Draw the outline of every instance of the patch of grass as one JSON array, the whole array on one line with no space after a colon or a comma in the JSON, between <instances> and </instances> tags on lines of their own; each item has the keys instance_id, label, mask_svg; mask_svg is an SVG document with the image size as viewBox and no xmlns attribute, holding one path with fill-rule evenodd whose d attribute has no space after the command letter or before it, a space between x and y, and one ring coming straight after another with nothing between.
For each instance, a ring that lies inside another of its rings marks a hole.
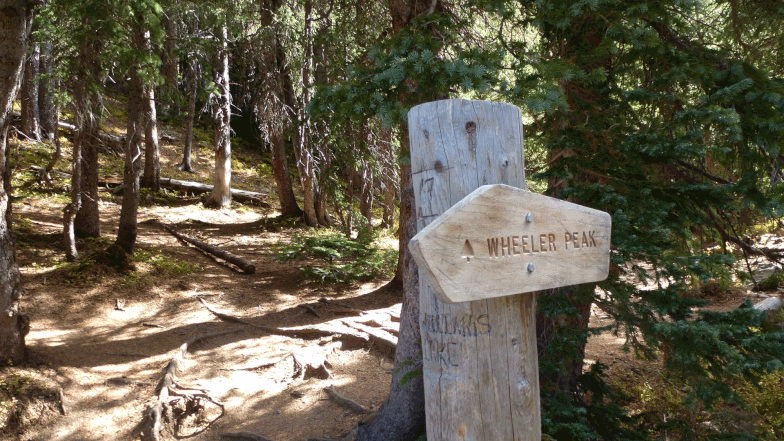
<instances>
[{"instance_id":1,"label":"patch of grass","mask_svg":"<svg viewBox=\"0 0 784 441\"><path fill-rule=\"evenodd\" d=\"M140 249L136 251L130 259L132 263L143 263L149 265L152 272L163 275L176 277L202 271L201 266L192 262L184 261L165 253L154 247L150 247L147 249Z\"/></svg>"},{"instance_id":2,"label":"patch of grass","mask_svg":"<svg viewBox=\"0 0 784 441\"><path fill-rule=\"evenodd\" d=\"M174 192L164 192L163 190L157 191L153 191L148 188L141 188L140 193L140 205L145 206L177 206L181 201Z\"/></svg>"},{"instance_id":3,"label":"patch of grass","mask_svg":"<svg viewBox=\"0 0 784 441\"><path fill-rule=\"evenodd\" d=\"M375 243L374 238L362 235L356 240L352 240L345 235L334 230L324 230L313 232L295 234L290 243L279 245L275 252L277 260L287 262L297 260L309 260L314 264L300 267L305 277L325 283L346 283L371 280L380 276L390 276L397 264L397 254L396 250L379 246Z\"/></svg>"},{"instance_id":4,"label":"patch of grass","mask_svg":"<svg viewBox=\"0 0 784 441\"><path fill-rule=\"evenodd\" d=\"M151 247L138 248L134 254L129 258L133 269L124 275L121 281L122 285L139 288L148 287L153 283L153 276L177 277L202 271L202 267L197 264L190 262L181 260L162 251L152 245Z\"/></svg>"}]
</instances>

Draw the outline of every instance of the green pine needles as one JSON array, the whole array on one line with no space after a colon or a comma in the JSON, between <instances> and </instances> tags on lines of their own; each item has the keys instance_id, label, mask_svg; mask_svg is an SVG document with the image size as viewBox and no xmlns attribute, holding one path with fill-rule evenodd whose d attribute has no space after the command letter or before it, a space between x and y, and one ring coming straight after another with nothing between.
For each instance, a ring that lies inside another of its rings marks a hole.
<instances>
[{"instance_id":1,"label":"green pine needles","mask_svg":"<svg viewBox=\"0 0 784 441\"><path fill-rule=\"evenodd\" d=\"M295 234L290 243L279 245L275 251L276 259L283 262L298 261L307 261L308 263L301 267L304 277L324 283L349 283L357 281L367 281L382 276L391 276L394 272L397 262L397 252L389 248L384 248L375 244L373 235L361 235L356 239L351 239L341 232L326 230L316 232L299 234Z\"/></svg>"}]
</instances>

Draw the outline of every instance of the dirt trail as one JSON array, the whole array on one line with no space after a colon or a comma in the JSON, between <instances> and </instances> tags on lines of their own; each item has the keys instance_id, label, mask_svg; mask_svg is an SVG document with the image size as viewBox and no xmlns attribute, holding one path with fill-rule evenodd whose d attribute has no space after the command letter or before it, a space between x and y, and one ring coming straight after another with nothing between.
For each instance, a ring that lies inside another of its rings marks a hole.
<instances>
[{"instance_id":1,"label":"dirt trail","mask_svg":"<svg viewBox=\"0 0 784 441\"><path fill-rule=\"evenodd\" d=\"M140 223L139 250L197 264L202 269L182 276L159 274L139 264L142 276L89 272L70 281L53 263L62 248L59 207L55 204L34 201L22 204L16 213L22 225L19 258L25 285L24 309L31 315L32 329L26 340L41 373L64 391L67 415L47 418L9 439L40 440L138 440L136 430L162 376L164 368L181 344L197 335L235 328L236 324L221 322L198 302L199 295L216 307L255 323L281 327L316 324L347 317L344 312L316 301L325 296L365 311L388 308L399 302L399 293L375 292L385 281L344 288L327 287L299 280L296 264L282 264L273 260L270 245L290 235L289 230L269 231L252 226L225 228L218 226L187 228L191 219L218 224L252 223L267 215L243 208L218 211L204 209L194 201L183 206L142 208L139 221L155 218L179 226L189 233L254 261L259 271L253 275L242 274L183 244L153 225ZM330 401L323 389L333 385L344 395L374 410L383 402L388 392L392 364L389 352L372 345L348 345L338 339L307 340L266 334L248 326L238 332L208 339L193 348L184 361L185 370L177 377L182 387L206 390L226 406L221 416L218 406L207 407L203 420L189 420L181 430L181 436L204 430L192 440L215 440L224 432L249 431L279 441L341 435L363 418ZM332 378L295 378L296 366L291 355L273 366L257 367L295 353L303 357L314 352L327 356ZM111 202L101 204L104 235L111 238L115 233L119 207ZM321 318L298 306L310 302Z\"/></svg>"}]
</instances>

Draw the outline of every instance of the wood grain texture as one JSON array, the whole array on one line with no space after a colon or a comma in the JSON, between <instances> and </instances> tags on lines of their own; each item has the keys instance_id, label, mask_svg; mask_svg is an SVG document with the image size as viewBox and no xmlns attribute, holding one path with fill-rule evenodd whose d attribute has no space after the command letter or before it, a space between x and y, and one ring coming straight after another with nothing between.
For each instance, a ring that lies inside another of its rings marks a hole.
<instances>
[{"instance_id":1,"label":"wood grain texture","mask_svg":"<svg viewBox=\"0 0 784 441\"><path fill-rule=\"evenodd\" d=\"M610 251L611 218L607 213L509 186L497 184L479 187L424 228L410 242L409 247L421 270L432 282L431 289L445 302L458 302L503 296L604 280L608 275Z\"/></svg>"},{"instance_id":2,"label":"wood grain texture","mask_svg":"<svg viewBox=\"0 0 784 441\"><path fill-rule=\"evenodd\" d=\"M420 314L427 421L427 437L429 441L479 440L487 441L541 440L538 379L535 333L535 299L533 293L450 304L442 302L432 289L426 274L420 271ZM489 184L504 184L520 188L525 187L521 112L516 106L482 101L445 100L416 106L409 112L409 131L418 229L423 228L478 187Z\"/></svg>"}]
</instances>

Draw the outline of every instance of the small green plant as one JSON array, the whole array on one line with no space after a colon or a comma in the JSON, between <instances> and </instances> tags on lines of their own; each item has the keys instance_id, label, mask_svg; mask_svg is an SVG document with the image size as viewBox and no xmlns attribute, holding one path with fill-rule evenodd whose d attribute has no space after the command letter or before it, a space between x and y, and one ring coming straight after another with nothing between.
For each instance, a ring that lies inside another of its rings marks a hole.
<instances>
[{"instance_id":1,"label":"small green plant","mask_svg":"<svg viewBox=\"0 0 784 441\"><path fill-rule=\"evenodd\" d=\"M156 248L152 246L149 250L141 249L136 251L130 259L133 263L145 263L150 265L153 272L169 276L179 276L201 271L203 269L197 264L181 260L167 254L162 253Z\"/></svg>"},{"instance_id":2,"label":"small green plant","mask_svg":"<svg viewBox=\"0 0 784 441\"><path fill-rule=\"evenodd\" d=\"M296 234L291 243L280 245L275 251L277 260L287 262L297 260L313 259L320 263L300 268L306 277L326 283L349 283L355 281L367 281L379 276L387 276L395 269L397 254L394 250L374 245L372 235L362 235L356 240L352 240L342 233L334 231L328 231L324 233L308 234Z\"/></svg>"},{"instance_id":3,"label":"small green plant","mask_svg":"<svg viewBox=\"0 0 784 441\"><path fill-rule=\"evenodd\" d=\"M776 289L784 284L784 271L776 271L768 277L762 281L758 283L758 288L763 291L768 291Z\"/></svg>"}]
</instances>

